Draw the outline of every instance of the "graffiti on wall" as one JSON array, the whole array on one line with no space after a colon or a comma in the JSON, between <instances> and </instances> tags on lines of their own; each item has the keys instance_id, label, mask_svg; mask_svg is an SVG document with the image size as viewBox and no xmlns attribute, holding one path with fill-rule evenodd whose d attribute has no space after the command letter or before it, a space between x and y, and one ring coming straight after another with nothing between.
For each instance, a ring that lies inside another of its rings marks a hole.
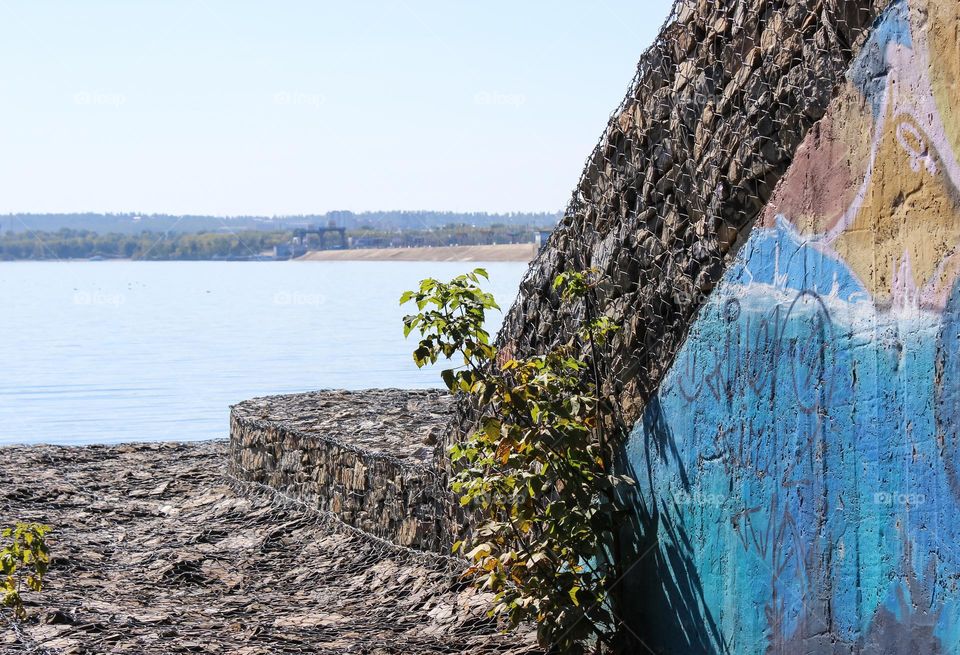
<instances>
[{"instance_id":1,"label":"graffiti on wall","mask_svg":"<svg viewBox=\"0 0 960 655\"><path fill-rule=\"evenodd\" d=\"M630 439L627 452L639 490L638 563L630 592L652 651L671 653L960 653L960 261L960 4L953 0L898 0L888 9L850 71L847 86L808 137L759 224L690 330L688 339Z\"/></svg>"}]
</instances>

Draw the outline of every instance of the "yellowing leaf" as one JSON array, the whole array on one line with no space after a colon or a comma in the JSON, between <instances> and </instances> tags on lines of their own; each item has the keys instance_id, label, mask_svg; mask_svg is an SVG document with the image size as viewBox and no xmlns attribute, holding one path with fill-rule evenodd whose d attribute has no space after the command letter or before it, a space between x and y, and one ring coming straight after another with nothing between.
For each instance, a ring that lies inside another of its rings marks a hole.
<instances>
[{"instance_id":1,"label":"yellowing leaf","mask_svg":"<svg viewBox=\"0 0 960 655\"><path fill-rule=\"evenodd\" d=\"M489 544L484 543L477 546L468 553L467 554L467 558L474 561L477 561L490 555L492 549Z\"/></svg>"}]
</instances>

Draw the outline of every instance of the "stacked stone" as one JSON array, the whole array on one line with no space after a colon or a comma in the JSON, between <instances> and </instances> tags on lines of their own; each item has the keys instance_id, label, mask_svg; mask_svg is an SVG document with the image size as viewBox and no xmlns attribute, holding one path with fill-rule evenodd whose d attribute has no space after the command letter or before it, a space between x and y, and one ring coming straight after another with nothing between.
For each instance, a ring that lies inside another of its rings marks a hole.
<instances>
[{"instance_id":1,"label":"stacked stone","mask_svg":"<svg viewBox=\"0 0 960 655\"><path fill-rule=\"evenodd\" d=\"M520 298L506 317L500 344L512 356L534 355L567 340L582 319L582 308L562 309L551 284L556 275L566 270L598 269L608 278L598 297L600 309L623 328L611 339L606 391L619 398L628 423L637 419L644 404L668 368L695 313L720 278L728 261L770 198L806 133L823 115L870 24L888 0L680 0L656 43L644 55L629 91L590 158L560 224L522 282Z\"/></svg>"},{"instance_id":2,"label":"stacked stone","mask_svg":"<svg viewBox=\"0 0 960 655\"><path fill-rule=\"evenodd\" d=\"M451 417L451 401L447 393L438 391L373 390L358 392L334 391L256 398L231 407L230 472L240 480L265 484L283 495L332 514L345 523L396 544L424 550L447 551L451 539L442 531L446 488L433 466L435 445Z\"/></svg>"}]
</instances>

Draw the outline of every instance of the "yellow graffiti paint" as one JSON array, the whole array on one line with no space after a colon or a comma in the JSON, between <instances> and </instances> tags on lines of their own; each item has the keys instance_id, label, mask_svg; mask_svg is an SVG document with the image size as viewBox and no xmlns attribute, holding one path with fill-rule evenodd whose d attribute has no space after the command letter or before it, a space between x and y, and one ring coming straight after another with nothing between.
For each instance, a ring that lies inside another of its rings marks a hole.
<instances>
[{"instance_id":1,"label":"yellow graffiti paint","mask_svg":"<svg viewBox=\"0 0 960 655\"><path fill-rule=\"evenodd\" d=\"M883 123L886 128L878 141L872 178L855 219L836 239L833 246L870 292L877 303L884 304L892 300L898 285L906 291L923 289L935 276L960 240L960 211L951 182L946 178L944 161L932 146L933 141L911 115L887 115Z\"/></svg>"},{"instance_id":2,"label":"yellow graffiti paint","mask_svg":"<svg viewBox=\"0 0 960 655\"><path fill-rule=\"evenodd\" d=\"M929 75L934 96L944 124L947 140L955 153L960 153L960 109L957 104L960 100L960 2L956 0L930 0L928 4L929 26L928 44L929 54Z\"/></svg>"},{"instance_id":3,"label":"yellow graffiti paint","mask_svg":"<svg viewBox=\"0 0 960 655\"><path fill-rule=\"evenodd\" d=\"M906 43L894 40L884 43L881 55L889 68L884 89L865 94L852 79L831 105L825 118L811 131L771 203L763 223L771 227L777 214L786 217L800 233L817 241L843 259L878 304L941 308L960 271L960 40L960 2L956 0L912 0L910 14L911 40Z\"/></svg>"}]
</instances>

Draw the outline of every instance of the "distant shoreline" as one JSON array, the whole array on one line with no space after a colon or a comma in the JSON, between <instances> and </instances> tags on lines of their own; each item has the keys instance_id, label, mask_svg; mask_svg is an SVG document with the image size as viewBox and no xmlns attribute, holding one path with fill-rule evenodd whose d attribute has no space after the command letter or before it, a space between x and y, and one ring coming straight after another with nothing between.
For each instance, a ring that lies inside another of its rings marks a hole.
<instances>
[{"instance_id":1,"label":"distant shoreline","mask_svg":"<svg viewBox=\"0 0 960 655\"><path fill-rule=\"evenodd\" d=\"M536 244L516 244L396 248L377 248L338 250L310 251L294 261L398 261L421 262L531 262L536 253ZM138 259L115 257L91 258L53 258L45 259L23 258L0 260L6 262L51 262L66 263L89 262L104 263L113 262L219 262L274 261L269 253L261 253L256 260L243 258L230 259L226 258L192 259Z\"/></svg>"},{"instance_id":2,"label":"distant shoreline","mask_svg":"<svg viewBox=\"0 0 960 655\"><path fill-rule=\"evenodd\" d=\"M312 251L299 258L298 261L394 261L479 262L530 262L536 253L536 247L533 243L519 244L401 248L386 248Z\"/></svg>"}]
</instances>

